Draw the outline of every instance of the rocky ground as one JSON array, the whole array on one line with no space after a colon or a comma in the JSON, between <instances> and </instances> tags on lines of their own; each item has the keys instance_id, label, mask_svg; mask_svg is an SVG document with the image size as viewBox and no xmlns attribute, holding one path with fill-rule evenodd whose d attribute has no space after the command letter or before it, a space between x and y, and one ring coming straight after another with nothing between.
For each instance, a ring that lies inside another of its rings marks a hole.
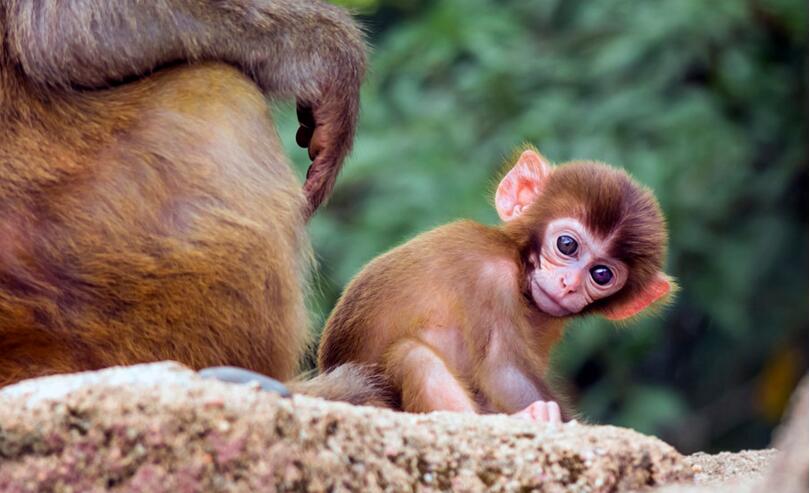
<instances>
[{"instance_id":1,"label":"rocky ground","mask_svg":"<svg viewBox=\"0 0 810 493\"><path fill-rule=\"evenodd\" d=\"M665 492L752 491L807 491L807 398L794 406L796 428L782 430L777 441L784 454L769 450L728 454L683 456L661 440L621 428L570 423L556 430L503 416L467 416L449 413L413 415L335 403L299 396L287 400L250 386L226 384L203 379L177 364L161 363L32 380L0 390L0 492L57 491L186 492L205 491L493 491L606 492L656 490Z\"/></svg>"}]
</instances>

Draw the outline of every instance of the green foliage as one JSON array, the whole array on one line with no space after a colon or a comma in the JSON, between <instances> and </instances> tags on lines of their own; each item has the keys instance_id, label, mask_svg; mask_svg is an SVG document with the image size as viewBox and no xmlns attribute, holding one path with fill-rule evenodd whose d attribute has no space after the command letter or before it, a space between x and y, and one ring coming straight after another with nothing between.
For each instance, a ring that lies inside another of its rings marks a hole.
<instances>
[{"instance_id":1,"label":"green foliage","mask_svg":"<svg viewBox=\"0 0 810 493\"><path fill-rule=\"evenodd\" d=\"M800 0L713 2L697 0L626 1L447 0L439 2L362 2L378 10L366 20L374 47L355 150L339 180L334 197L312 222L311 233L322 267L313 309L321 321L350 277L376 255L429 228L462 217L495 224L490 193L503 159L521 142L535 143L550 160L597 159L624 167L657 193L670 225L671 241L668 270L683 286L675 304L663 314L618 330L601 320L573 325L554 363L584 414L598 421L617 423L660 434L682 448L764 446L771 426L756 401L757 389L770 384L762 370L788 347L807 347L808 320L807 259L807 3ZM794 383L807 367L806 348L801 355L788 382ZM287 110L282 133L292 150L293 122ZM735 412L717 411L731 405Z\"/></svg>"}]
</instances>

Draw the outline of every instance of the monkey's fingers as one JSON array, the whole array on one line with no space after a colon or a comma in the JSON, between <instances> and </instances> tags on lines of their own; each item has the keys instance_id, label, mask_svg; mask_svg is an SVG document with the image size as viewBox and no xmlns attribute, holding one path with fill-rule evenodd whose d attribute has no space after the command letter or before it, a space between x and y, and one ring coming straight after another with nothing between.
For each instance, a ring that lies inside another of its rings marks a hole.
<instances>
[{"instance_id":1,"label":"monkey's fingers","mask_svg":"<svg viewBox=\"0 0 810 493\"><path fill-rule=\"evenodd\" d=\"M311 107L298 103L296 111L298 120L300 125L296 135L296 142L300 148L309 148L316 127L315 121ZM310 151L310 159L314 159L313 158Z\"/></svg>"},{"instance_id":2,"label":"monkey's fingers","mask_svg":"<svg viewBox=\"0 0 810 493\"><path fill-rule=\"evenodd\" d=\"M332 191L336 178L346 156L351 148L355 130L359 100L358 94L350 92L348 93L334 93L325 95L323 104L313 105L314 130L309 140L308 151L312 163L308 170L304 190L308 201L307 218L311 215ZM299 117L303 125L308 122L308 115L304 110Z\"/></svg>"},{"instance_id":3,"label":"monkey's fingers","mask_svg":"<svg viewBox=\"0 0 810 493\"><path fill-rule=\"evenodd\" d=\"M314 131L312 128L301 125L296 133L296 142L300 148L308 148L312 139Z\"/></svg>"},{"instance_id":4,"label":"monkey's fingers","mask_svg":"<svg viewBox=\"0 0 810 493\"><path fill-rule=\"evenodd\" d=\"M538 423L544 423L557 426L562 423L561 412L559 405L553 401L536 401L528 406L524 409L512 415L512 416Z\"/></svg>"},{"instance_id":5,"label":"monkey's fingers","mask_svg":"<svg viewBox=\"0 0 810 493\"><path fill-rule=\"evenodd\" d=\"M244 384L256 382L263 390L276 393L283 397L290 397L291 393L284 384L270 377L248 370L241 368L229 366L221 366L219 367L211 367L203 369L198 372L203 378L208 378L230 383Z\"/></svg>"},{"instance_id":6,"label":"monkey's fingers","mask_svg":"<svg viewBox=\"0 0 810 493\"><path fill-rule=\"evenodd\" d=\"M298 120L301 125L311 128L315 128L315 119L313 113L312 107L308 105L298 102L296 106L296 111Z\"/></svg>"},{"instance_id":7,"label":"monkey's fingers","mask_svg":"<svg viewBox=\"0 0 810 493\"><path fill-rule=\"evenodd\" d=\"M547 406L549 418L549 422L557 424L561 424L563 420L562 419L562 415L560 407L555 401L547 401Z\"/></svg>"}]
</instances>

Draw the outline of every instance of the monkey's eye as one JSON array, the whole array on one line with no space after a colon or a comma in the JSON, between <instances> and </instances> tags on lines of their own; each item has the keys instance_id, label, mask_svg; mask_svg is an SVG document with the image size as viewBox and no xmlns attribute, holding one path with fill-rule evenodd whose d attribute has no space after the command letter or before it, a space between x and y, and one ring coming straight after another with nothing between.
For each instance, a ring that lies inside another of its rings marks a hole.
<instances>
[{"instance_id":1,"label":"monkey's eye","mask_svg":"<svg viewBox=\"0 0 810 493\"><path fill-rule=\"evenodd\" d=\"M593 280L599 285L605 285L609 283L613 278L613 274L611 270L607 267L603 265L598 265L590 268L590 274Z\"/></svg>"},{"instance_id":2,"label":"monkey's eye","mask_svg":"<svg viewBox=\"0 0 810 493\"><path fill-rule=\"evenodd\" d=\"M578 244L575 239L570 236L566 235L562 235L558 237L556 244L559 251L563 254L568 256L572 255L576 252L578 248Z\"/></svg>"}]
</instances>

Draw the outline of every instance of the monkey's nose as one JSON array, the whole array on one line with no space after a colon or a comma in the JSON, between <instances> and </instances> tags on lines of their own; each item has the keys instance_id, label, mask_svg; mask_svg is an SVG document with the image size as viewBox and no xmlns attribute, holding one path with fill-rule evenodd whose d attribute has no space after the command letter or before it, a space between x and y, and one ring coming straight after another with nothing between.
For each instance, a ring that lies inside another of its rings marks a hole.
<instances>
[{"instance_id":1,"label":"monkey's nose","mask_svg":"<svg viewBox=\"0 0 810 493\"><path fill-rule=\"evenodd\" d=\"M580 283L580 275L573 273L564 273L560 278L560 285L562 289L566 292L573 292L577 290Z\"/></svg>"}]
</instances>

